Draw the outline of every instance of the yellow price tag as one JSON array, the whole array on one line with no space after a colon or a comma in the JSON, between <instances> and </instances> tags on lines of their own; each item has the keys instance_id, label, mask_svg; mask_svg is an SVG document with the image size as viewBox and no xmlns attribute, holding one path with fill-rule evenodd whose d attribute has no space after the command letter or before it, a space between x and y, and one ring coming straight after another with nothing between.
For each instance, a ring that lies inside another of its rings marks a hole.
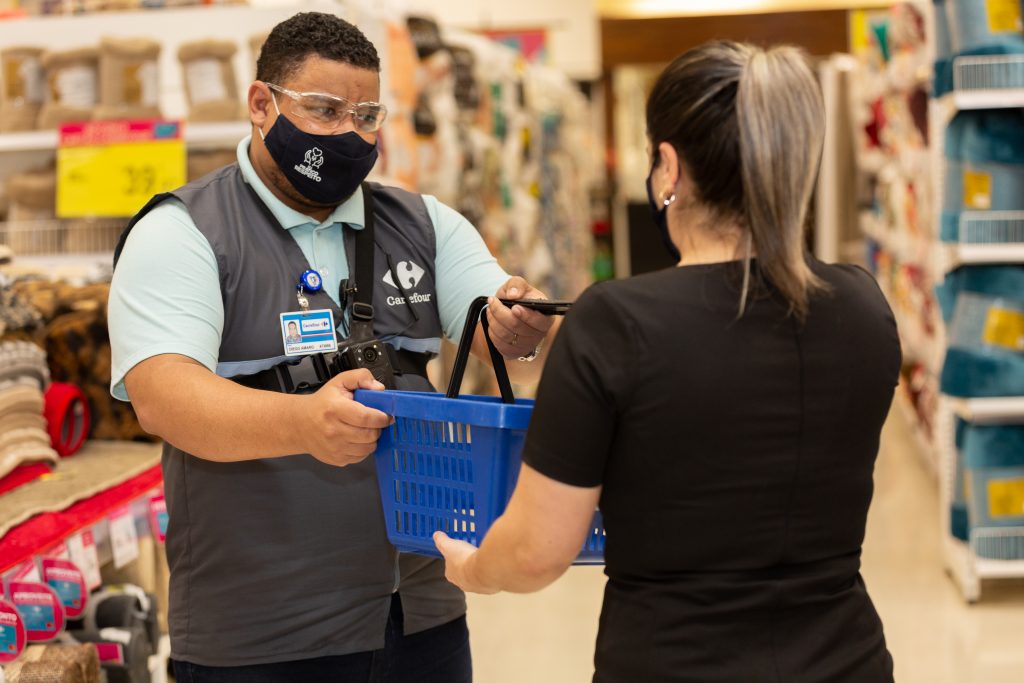
<instances>
[{"instance_id":1,"label":"yellow price tag","mask_svg":"<svg viewBox=\"0 0 1024 683\"><path fill-rule=\"evenodd\" d=\"M1016 310L993 306L988 310L982 335L982 339L985 343L1010 349L1016 351L1024 351L1024 313Z\"/></svg>"},{"instance_id":2,"label":"yellow price tag","mask_svg":"<svg viewBox=\"0 0 1024 683\"><path fill-rule=\"evenodd\" d=\"M177 121L101 121L66 125L61 129L57 158L57 215L61 218L101 216L133 216L155 194L172 190L186 183L187 158L181 123Z\"/></svg>"},{"instance_id":3,"label":"yellow price tag","mask_svg":"<svg viewBox=\"0 0 1024 683\"><path fill-rule=\"evenodd\" d=\"M990 518L1006 517L1024 517L1024 477L1015 479L993 480L988 483L988 497Z\"/></svg>"},{"instance_id":4,"label":"yellow price tag","mask_svg":"<svg viewBox=\"0 0 1024 683\"><path fill-rule=\"evenodd\" d=\"M989 31L993 33L1022 32L1022 16L1020 0L986 0L986 5Z\"/></svg>"},{"instance_id":5,"label":"yellow price tag","mask_svg":"<svg viewBox=\"0 0 1024 683\"><path fill-rule=\"evenodd\" d=\"M964 170L963 177L964 196L963 200L965 207L972 209L990 210L992 202L992 176L988 173L969 170Z\"/></svg>"}]
</instances>

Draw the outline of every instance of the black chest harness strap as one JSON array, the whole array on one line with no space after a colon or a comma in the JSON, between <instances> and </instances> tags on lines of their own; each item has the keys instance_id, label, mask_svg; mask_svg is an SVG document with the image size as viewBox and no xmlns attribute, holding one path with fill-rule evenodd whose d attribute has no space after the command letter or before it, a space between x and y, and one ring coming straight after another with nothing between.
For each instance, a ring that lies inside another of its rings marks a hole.
<instances>
[{"instance_id":1,"label":"black chest harness strap","mask_svg":"<svg viewBox=\"0 0 1024 683\"><path fill-rule=\"evenodd\" d=\"M350 334L345 342L338 344L368 342L374 340L373 325L374 317L373 294L374 290L375 224L374 204L372 191L368 185L363 184L364 208L364 228L355 233L355 287L346 290L346 281L342 282L339 298L344 306L349 294L353 294L350 316ZM281 363L260 373L230 378L246 387L286 393L309 393L348 368L342 353L317 353ZM396 349L390 344L383 344L394 375L414 375L427 378L426 366L433 355ZM399 283L397 274L391 276Z\"/></svg>"}]
</instances>

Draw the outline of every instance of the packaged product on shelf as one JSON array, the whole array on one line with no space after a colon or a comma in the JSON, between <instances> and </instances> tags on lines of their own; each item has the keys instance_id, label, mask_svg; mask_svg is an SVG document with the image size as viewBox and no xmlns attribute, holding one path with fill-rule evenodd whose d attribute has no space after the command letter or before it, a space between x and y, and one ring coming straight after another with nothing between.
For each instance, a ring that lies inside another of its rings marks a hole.
<instances>
[{"instance_id":1,"label":"packaged product on shelf","mask_svg":"<svg viewBox=\"0 0 1024 683\"><path fill-rule=\"evenodd\" d=\"M64 253L97 253L113 251L127 222L124 218L98 218L84 218L68 219L63 221L64 239Z\"/></svg>"},{"instance_id":2,"label":"packaged product on shelf","mask_svg":"<svg viewBox=\"0 0 1024 683\"><path fill-rule=\"evenodd\" d=\"M949 345L940 378L942 392L953 396L973 398L1024 395L1024 299L1019 291L1008 296L970 292L963 292L958 295L949 334Z\"/></svg>"},{"instance_id":3,"label":"packaged product on shelf","mask_svg":"<svg viewBox=\"0 0 1024 683\"><path fill-rule=\"evenodd\" d=\"M183 69L186 96L189 104L188 119L192 121L227 121L240 119L244 113L232 60L238 48L232 41L204 40L182 44L177 53Z\"/></svg>"},{"instance_id":4,"label":"packaged product on shelf","mask_svg":"<svg viewBox=\"0 0 1024 683\"><path fill-rule=\"evenodd\" d=\"M1024 531L1013 534L998 533L1000 527L1024 527L1024 425L982 425L968 424L965 430L964 443L965 472L969 494L968 514L973 548L979 557L1003 560L1024 560Z\"/></svg>"},{"instance_id":5,"label":"packaged product on shelf","mask_svg":"<svg viewBox=\"0 0 1024 683\"><path fill-rule=\"evenodd\" d=\"M34 47L11 47L0 50L0 81L2 85L0 92L0 132L11 132L31 130L35 128L45 95L45 81L42 63L43 49Z\"/></svg>"},{"instance_id":6,"label":"packaged product on shelf","mask_svg":"<svg viewBox=\"0 0 1024 683\"><path fill-rule=\"evenodd\" d=\"M950 123L946 132L945 154L946 158L944 200L940 237L946 241L985 243L1022 241L1020 236L1015 239L1005 231L1011 224L1000 222L985 222L970 230L968 234L960 235L960 213L966 211L1024 211L1024 112L1015 109L962 111Z\"/></svg>"},{"instance_id":7,"label":"packaged product on shelf","mask_svg":"<svg viewBox=\"0 0 1024 683\"><path fill-rule=\"evenodd\" d=\"M11 201L6 225L8 246L14 251L15 255L56 254L63 250L63 229L55 214L56 190L56 173L48 170L21 173L10 176L7 180L6 192Z\"/></svg>"},{"instance_id":8,"label":"packaged product on shelf","mask_svg":"<svg viewBox=\"0 0 1024 683\"><path fill-rule=\"evenodd\" d=\"M38 128L45 129L55 128L66 122L90 120L94 118L96 107L100 101L99 84L99 50L95 48L81 48L63 51L51 51L43 55L43 66L46 72L47 98L40 113Z\"/></svg>"},{"instance_id":9,"label":"packaged product on shelf","mask_svg":"<svg viewBox=\"0 0 1024 683\"><path fill-rule=\"evenodd\" d=\"M963 53L991 47L1004 48L1009 52L1024 52L1024 30L1020 0L957 0L944 3L944 8L947 13L951 46L954 52Z\"/></svg>"},{"instance_id":10,"label":"packaged product on shelf","mask_svg":"<svg viewBox=\"0 0 1024 683\"><path fill-rule=\"evenodd\" d=\"M110 119L133 118L144 119L162 117L159 105L159 73L157 61L161 50L161 43L143 38L108 38L101 39L99 64L100 82L100 104L96 113L96 119Z\"/></svg>"},{"instance_id":11,"label":"packaged product on shelf","mask_svg":"<svg viewBox=\"0 0 1024 683\"><path fill-rule=\"evenodd\" d=\"M256 64L262 48L269 34L267 33L260 33L249 36L248 44L251 54L251 61L254 77Z\"/></svg>"},{"instance_id":12,"label":"packaged product on shelf","mask_svg":"<svg viewBox=\"0 0 1024 683\"><path fill-rule=\"evenodd\" d=\"M96 648L91 644L49 644L29 646L17 663L18 667L16 671L8 671L8 683L16 683L21 680L26 683L51 682L99 683L101 681L100 662ZM17 675L18 679L12 679L11 674Z\"/></svg>"},{"instance_id":13,"label":"packaged product on shelf","mask_svg":"<svg viewBox=\"0 0 1024 683\"><path fill-rule=\"evenodd\" d=\"M236 149L231 149L196 151L189 151L187 161L187 173L189 183L237 161Z\"/></svg>"},{"instance_id":14,"label":"packaged product on shelf","mask_svg":"<svg viewBox=\"0 0 1024 683\"><path fill-rule=\"evenodd\" d=\"M5 477L20 468L33 464L44 464L50 468L57 464L57 453L51 448L44 414L44 389L49 382L49 373L44 352L39 346L30 342L16 341L7 341L0 344L0 477Z\"/></svg>"},{"instance_id":15,"label":"packaged product on shelf","mask_svg":"<svg viewBox=\"0 0 1024 683\"><path fill-rule=\"evenodd\" d=\"M935 45L936 59L933 68L933 82L932 93L934 97L941 97L953 89L953 82L952 61L954 56L948 16L946 0L933 0L934 6Z\"/></svg>"}]
</instances>

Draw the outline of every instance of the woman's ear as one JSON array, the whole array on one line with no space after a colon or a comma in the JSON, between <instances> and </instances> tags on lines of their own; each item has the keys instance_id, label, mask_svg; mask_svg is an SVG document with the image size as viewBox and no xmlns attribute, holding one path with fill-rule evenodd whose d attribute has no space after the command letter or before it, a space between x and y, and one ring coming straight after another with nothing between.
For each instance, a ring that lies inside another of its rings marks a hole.
<instances>
[{"instance_id":1,"label":"woman's ear","mask_svg":"<svg viewBox=\"0 0 1024 683\"><path fill-rule=\"evenodd\" d=\"M661 195L670 195L676 193L681 179L681 160L675 148L669 142L663 142L658 145L657 151L658 155L658 165L656 170L654 188L655 193Z\"/></svg>"}]
</instances>

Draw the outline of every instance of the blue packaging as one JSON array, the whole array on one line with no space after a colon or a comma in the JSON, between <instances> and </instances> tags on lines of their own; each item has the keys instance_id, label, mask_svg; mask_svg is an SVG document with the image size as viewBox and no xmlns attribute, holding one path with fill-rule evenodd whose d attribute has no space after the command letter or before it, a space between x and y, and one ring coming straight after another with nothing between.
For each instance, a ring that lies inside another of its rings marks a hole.
<instances>
[{"instance_id":1,"label":"blue packaging","mask_svg":"<svg viewBox=\"0 0 1024 683\"><path fill-rule=\"evenodd\" d=\"M968 425L964 440L966 471L970 489L969 518L971 529L1002 527L1015 527L1024 525L1024 425ZM975 541L975 549L980 556L998 559L1024 559L1024 538L992 538L981 535Z\"/></svg>"},{"instance_id":2,"label":"blue packaging","mask_svg":"<svg viewBox=\"0 0 1024 683\"><path fill-rule=\"evenodd\" d=\"M1024 48L1024 37L1021 24L1021 4L1019 0L955 0L945 4L950 42L953 51L959 53L980 48L991 47Z\"/></svg>"},{"instance_id":3,"label":"blue packaging","mask_svg":"<svg viewBox=\"0 0 1024 683\"><path fill-rule=\"evenodd\" d=\"M972 292L962 292L958 295L949 333L949 346L940 376L940 387L943 392L957 397L991 397L1024 395L1024 300L1017 298L1005 298ZM1024 292L1016 292L1015 297L1024 297Z\"/></svg>"}]
</instances>

